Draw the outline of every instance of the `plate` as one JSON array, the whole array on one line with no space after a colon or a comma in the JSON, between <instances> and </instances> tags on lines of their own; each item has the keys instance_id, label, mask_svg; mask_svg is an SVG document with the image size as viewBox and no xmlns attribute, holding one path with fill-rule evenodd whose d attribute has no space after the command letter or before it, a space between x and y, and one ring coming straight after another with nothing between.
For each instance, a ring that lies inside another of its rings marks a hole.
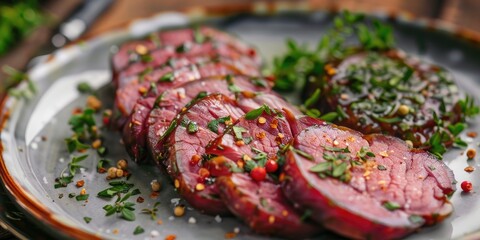
<instances>
[{"instance_id":1,"label":"plate","mask_svg":"<svg viewBox=\"0 0 480 240\"><path fill-rule=\"evenodd\" d=\"M164 13L151 18L134 22L124 30L113 32L91 40L59 50L47 60L40 63L29 72L31 79L38 85L37 94L29 100L6 97L1 104L1 144L0 175L9 195L26 216L53 236L61 238L102 239L141 239L174 234L179 239L223 239L228 232L240 231L236 239L262 239L266 238L253 233L240 221L232 217L206 216L188 207L184 217L173 217L173 209L176 204L183 203L167 178L155 166L130 163L129 169L132 173L130 180L140 190L145 201L135 205L137 221L129 222L115 216L106 217L102 206L114 202L95 197L98 192L109 187L104 175L96 174L96 164L100 158L94 153L81 163L84 168L73 180L85 179L85 187L90 196L87 203L67 197L71 193L79 193L80 189L71 184L66 188L54 189L54 181L71 158L66 149L64 139L71 135L67 121L75 107L83 107L87 96L77 93L76 86L79 82L87 81L96 89L105 106L112 106L114 95L110 80L109 58L116 45L127 40L140 37L158 29L187 25L199 19L179 13ZM475 96L480 88L480 67L480 48L468 41L453 34L452 29L440 24L434 29L425 22L397 18L393 23L398 46L408 52L447 68L453 73L460 88L465 93ZM278 12L274 14L245 14L227 17L203 18L202 22L237 35L243 40L258 47L264 58L268 61L286 51L284 41L288 38L314 45L332 22L332 16L325 12ZM451 198L456 211L446 221L433 227L425 228L407 239L438 239L475 238L474 233L480 230L480 223L476 220L480 214L480 197L477 192L465 194L459 190ZM460 149L452 149L445 155L444 160L454 171L458 181L470 180L474 186L480 186L480 170L468 174L463 170L468 164L480 169L478 160L468 161ZM129 158L120 142L120 134L104 129L103 133L109 150L107 158L114 161ZM151 208L155 202L160 202L157 221L152 221L149 215L140 213L142 208ZM162 189L158 197L151 196L150 183L153 179L162 182ZM471 122L470 130L480 132L478 118ZM470 147L478 150L477 139L467 139ZM137 226L144 228L146 233L136 235L132 234ZM339 237L327 233L317 239L334 239ZM93 218L89 224L84 221L84 217ZM291 100L297 99L295 95L290 95ZM28 87L24 83L19 89ZM384 16L383 21L391 21Z\"/></svg>"}]
</instances>

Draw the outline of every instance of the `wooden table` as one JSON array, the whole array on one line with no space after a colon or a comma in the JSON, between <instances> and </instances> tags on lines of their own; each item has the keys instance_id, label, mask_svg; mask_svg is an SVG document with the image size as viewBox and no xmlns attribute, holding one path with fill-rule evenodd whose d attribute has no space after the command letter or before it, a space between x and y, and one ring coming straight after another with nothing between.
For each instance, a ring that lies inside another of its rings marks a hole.
<instances>
[{"instance_id":1,"label":"wooden table","mask_svg":"<svg viewBox=\"0 0 480 240\"><path fill-rule=\"evenodd\" d=\"M455 24L480 32L480 14L477 13L480 9L480 1L476 0L297 0L285 1L297 5L309 5L316 8L327 9L348 9L354 11L374 12L379 11L390 13L399 12L405 12L417 17L440 19ZM85 36L92 37L124 26L129 22L135 19L150 16L162 11L174 11L183 10L199 6L213 8L220 10L244 9L244 7L255 2L259 2L269 5L276 1L270 0L261 0L257 1L249 0L211 0L207 1L193 0L116 0L114 4L108 9L103 14L87 32ZM22 68L35 52L35 49L23 49L39 39L48 39L49 30L38 36L34 36L30 42L27 41L16 48L22 50L22 54L12 53L10 58L7 56L0 59L0 66L5 63L12 64L18 68ZM47 1L50 2L58 2L53 5L53 11L55 16L60 19L65 18L75 5L72 1L78 2L81 0L75 0L63 1ZM0 231L0 239L8 239L13 237L7 233ZM0 84L2 78L0 73Z\"/></svg>"}]
</instances>

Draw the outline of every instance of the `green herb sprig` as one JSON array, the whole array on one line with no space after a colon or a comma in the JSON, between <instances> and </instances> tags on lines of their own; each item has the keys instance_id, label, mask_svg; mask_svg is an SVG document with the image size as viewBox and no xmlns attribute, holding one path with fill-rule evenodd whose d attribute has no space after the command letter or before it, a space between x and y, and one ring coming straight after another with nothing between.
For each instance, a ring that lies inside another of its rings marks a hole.
<instances>
[{"instance_id":1,"label":"green herb sprig","mask_svg":"<svg viewBox=\"0 0 480 240\"><path fill-rule=\"evenodd\" d=\"M105 215L107 216L111 216L115 213L120 214L121 218L122 218L128 221L134 221L136 217L135 216L134 209L135 203L126 201L133 195L139 194L139 191L132 190L134 191L127 193L122 197L120 193L117 194L117 199L114 204L108 204L103 207L106 213Z\"/></svg>"}]
</instances>

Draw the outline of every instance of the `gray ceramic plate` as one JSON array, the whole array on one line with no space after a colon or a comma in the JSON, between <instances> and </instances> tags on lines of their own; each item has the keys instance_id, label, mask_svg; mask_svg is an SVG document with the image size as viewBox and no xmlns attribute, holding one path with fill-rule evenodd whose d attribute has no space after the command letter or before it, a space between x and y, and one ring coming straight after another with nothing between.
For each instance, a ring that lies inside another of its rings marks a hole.
<instances>
[{"instance_id":1,"label":"gray ceramic plate","mask_svg":"<svg viewBox=\"0 0 480 240\"><path fill-rule=\"evenodd\" d=\"M244 224L232 217L221 218L203 215L188 207L185 217L173 218L173 207L182 202L165 177L154 166L130 164L129 169L133 174L129 181L141 190L145 202L136 204L137 221L129 222L115 216L105 217L102 207L111 202L95 197L96 193L108 186L105 176L96 173L97 154L93 154L81 164L85 167L75 180L84 179L90 197L87 203L66 197L70 193L77 193L81 191L72 184L66 188L54 189L54 181L71 157L65 148L64 139L71 135L67 121L74 108L84 106L85 98L76 91L77 82L87 81L97 90L105 106L112 106L113 93L110 81L109 59L112 46L161 28L188 24L192 20L184 14L160 14L149 19L134 22L125 30L110 33L86 42L57 51L50 60L40 63L30 71L30 76L38 84L38 94L28 101L8 97L3 101L1 118L3 125L1 136L2 157L0 163L0 174L9 194L17 205L35 222L57 237L90 238L142 239L157 236L162 239L169 234L175 234L178 239L223 239L226 233L239 229L238 239L263 239L249 231ZM285 51L285 39L292 38L305 43L315 44L322 34L331 23L331 17L325 13L279 14L264 16L251 14L225 18L206 19L206 23L238 35L241 39L258 47L265 58L269 60ZM428 30L423 24L400 20L393 23L399 47L410 53L419 54L420 57L446 67L453 72L462 91L476 96L480 87L480 82L477 78L480 74L480 49L445 30ZM477 160L467 162L461 151L453 149L446 154L445 160L454 171L458 181L471 180L476 190L470 194L455 193L451 199L455 207L455 214L437 226L423 229L407 239L441 239L462 238L480 230L480 222L476 221L480 215L480 197L477 192L480 185L479 170L469 174L462 170L470 164L479 167ZM127 157L118 133L103 130L109 151L108 159L116 160ZM161 202L157 218L162 221L161 225L150 219L149 215L139 213L141 208L150 208L157 201ZM150 183L154 178L163 183L163 189L156 199L151 198ZM145 234L133 235L134 228L139 225L145 229ZM477 139L469 139L471 147L477 148ZM471 129L480 132L478 124L472 122ZM83 217L92 217L90 224L84 222ZM328 239L339 238L331 235L324 235Z\"/></svg>"}]
</instances>

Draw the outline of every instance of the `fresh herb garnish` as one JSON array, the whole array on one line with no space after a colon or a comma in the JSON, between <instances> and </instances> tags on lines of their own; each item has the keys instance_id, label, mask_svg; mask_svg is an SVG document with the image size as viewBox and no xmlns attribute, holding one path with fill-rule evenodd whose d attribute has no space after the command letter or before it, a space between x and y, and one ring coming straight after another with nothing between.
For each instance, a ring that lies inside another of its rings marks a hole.
<instances>
[{"instance_id":1,"label":"fresh herb garnish","mask_svg":"<svg viewBox=\"0 0 480 240\"><path fill-rule=\"evenodd\" d=\"M88 217L85 217L83 218L84 220L87 224L91 222L92 218Z\"/></svg>"},{"instance_id":2,"label":"fresh herb garnish","mask_svg":"<svg viewBox=\"0 0 480 240\"><path fill-rule=\"evenodd\" d=\"M257 118L262 114L265 112L266 114L271 115L272 113L276 113L277 115L280 113L278 113L274 110L269 107L268 105L264 104L262 106L256 109L252 110L247 113L246 112L245 119L248 120L253 120Z\"/></svg>"},{"instance_id":3,"label":"fresh herb garnish","mask_svg":"<svg viewBox=\"0 0 480 240\"><path fill-rule=\"evenodd\" d=\"M65 139L65 140L67 147L69 153L71 153L75 151L80 151L85 150L90 148L90 146L86 144L81 143L76 136L73 136L73 137Z\"/></svg>"},{"instance_id":4,"label":"fresh herb garnish","mask_svg":"<svg viewBox=\"0 0 480 240\"><path fill-rule=\"evenodd\" d=\"M132 207L136 204L132 202L127 202L128 198L130 198L133 194L134 196L133 191L129 193L126 193L122 198L121 194L117 194L117 199L114 204L108 204L103 207L103 208L106 212L106 216L109 216L114 214L115 213L120 213L122 218L129 221L134 221L135 219L135 215L133 211L136 209Z\"/></svg>"},{"instance_id":5,"label":"fresh herb garnish","mask_svg":"<svg viewBox=\"0 0 480 240\"><path fill-rule=\"evenodd\" d=\"M148 208L142 209L141 213L149 214L150 215L152 220L156 220L157 217L158 207L160 204L160 202L156 202L151 209L146 209Z\"/></svg>"},{"instance_id":6,"label":"fresh herb garnish","mask_svg":"<svg viewBox=\"0 0 480 240\"><path fill-rule=\"evenodd\" d=\"M184 53L188 52L190 48L190 44L188 43L184 43L180 45L176 48L176 52L179 53Z\"/></svg>"},{"instance_id":7,"label":"fresh herb garnish","mask_svg":"<svg viewBox=\"0 0 480 240\"><path fill-rule=\"evenodd\" d=\"M173 82L174 78L174 74L173 72L169 72L165 74L161 77L160 76L159 82Z\"/></svg>"},{"instance_id":8,"label":"fresh herb garnish","mask_svg":"<svg viewBox=\"0 0 480 240\"><path fill-rule=\"evenodd\" d=\"M229 116L225 116L227 117L223 117L216 119L212 120L207 124L207 128L211 130L213 132L218 134L218 128L219 124L223 124L231 120L231 117Z\"/></svg>"},{"instance_id":9,"label":"fresh herb garnish","mask_svg":"<svg viewBox=\"0 0 480 240\"><path fill-rule=\"evenodd\" d=\"M136 235L144 233L145 231L141 226L137 226L134 230L133 234Z\"/></svg>"},{"instance_id":10,"label":"fresh herb garnish","mask_svg":"<svg viewBox=\"0 0 480 240\"><path fill-rule=\"evenodd\" d=\"M101 191L97 194L98 197L102 197L111 198L116 195L120 193L127 193L132 187L133 189L134 184L128 183L124 181L111 181L113 182L109 182L109 185L113 187L111 187Z\"/></svg>"},{"instance_id":11,"label":"fresh herb garnish","mask_svg":"<svg viewBox=\"0 0 480 240\"><path fill-rule=\"evenodd\" d=\"M193 32L194 34L194 41L199 44L201 44L205 42L206 40L206 38L204 34L202 33L200 28L199 27L195 27Z\"/></svg>"},{"instance_id":12,"label":"fresh herb garnish","mask_svg":"<svg viewBox=\"0 0 480 240\"><path fill-rule=\"evenodd\" d=\"M84 201L88 200L89 194L81 194L83 195L78 195L75 197L77 201Z\"/></svg>"},{"instance_id":13,"label":"fresh herb garnish","mask_svg":"<svg viewBox=\"0 0 480 240\"><path fill-rule=\"evenodd\" d=\"M27 100L31 99L33 95L37 92L37 88L35 83L31 80L28 74L24 73L13 68L7 65L2 66L2 70L6 73L7 77L6 81L6 85L11 86L18 84L22 82L26 82L27 84L27 88L25 89L10 88L8 91L9 95L18 99L22 98L26 100Z\"/></svg>"},{"instance_id":14,"label":"fresh herb garnish","mask_svg":"<svg viewBox=\"0 0 480 240\"><path fill-rule=\"evenodd\" d=\"M54 186L56 188L60 188L65 187L74 180L73 179L73 178L79 168L80 169L82 166L78 164L89 156L86 154L87 155L82 155L77 157L73 157L69 164L68 164L66 168L63 169L60 175L55 181L56 182ZM65 171L66 171L69 170L69 175L66 175Z\"/></svg>"},{"instance_id":15,"label":"fresh herb garnish","mask_svg":"<svg viewBox=\"0 0 480 240\"><path fill-rule=\"evenodd\" d=\"M233 126L232 129L234 133L236 141L237 140L242 140L243 138L243 133L247 132L247 129L244 128L239 126Z\"/></svg>"},{"instance_id":16,"label":"fresh herb garnish","mask_svg":"<svg viewBox=\"0 0 480 240\"><path fill-rule=\"evenodd\" d=\"M377 165L377 169L381 171L384 171L388 169L383 165Z\"/></svg>"},{"instance_id":17,"label":"fresh herb garnish","mask_svg":"<svg viewBox=\"0 0 480 240\"><path fill-rule=\"evenodd\" d=\"M333 147L328 146L324 146L324 149L327 151L337 152L350 153L350 151L347 145L345 148Z\"/></svg>"},{"instance_id":18,"label":"fresh herb garnish","mask_svg":"<svg viewBox=\"0 0 480 240\"><path fill-rule=\"evenodd\" d=\"M89 83L85 82L82 82L77 85L77 90L81 93L85 94L89 93L88 94L93 92L93 89Z\"/></svg>"},{"instance_id":19,"label":"fresh herb garnish","mask_svg":"<svg viewBox=\"0 0 480 240\"><path fill-rule=\"evenodd\" d=\"M383 206L390 211L393 211L401 208L401 207L398 203L390 201L388 201L384 203Z\"/></svg>"},{"instance_id":20,"label":"fresh herb garnish","mask_svg":"<svg viewBox=\"0 0 480 240\"><path fill-rule=\"evenodd\" d=\"M138 78L140 83L142 83L143 82L146 75L147 75L153 71L153 68L151 67L147 67L147 68L143 70L143 71L138 74Z\"/></svg>"},{"instance_id":21,"label":"fresh herb garnish","mask_svg":"<svg viewBox=\"0 0 480 240\"><path fill-rule=\"evenodd\" d=\"M373 158L374 156L375 158L375 154L368 149L370 148L366 146L362 146L360 150L357 153L357 157L364 161L368 160L369 157Z\"/></svg>"},{"instance_id":22,"label":"fresh herb garnish","mask_svg":"<svg viewBox=\"0 0 480 240\"><path fill-rule=\"evenodd\" d=\"M92 128L96 126L95 118L94 120L94 115L95 111L93 109L87 108L85 109L84 109L82 113L72 115L69 120L68 122L71 127L72 130L75 134L78 139L82 139L93 138L97 136L97 132Z\"/></svg>"},{"instance_id":23,"label":"fresh herb garnish","mask_svg":"<svg viewBox=\"0 0 480 240\"><path fill-rule=\"evenodd\" d=\"M311 155L301 150L295 148L291 146L290 149L294 152L303 157L311 161L315 160L313 159L315 158Z\"/></svg>"},{"instance_id":24,"label":"fresh herb garnish","mask_svg":"<svg viewBox=\"0 0 480 240\"><path fill-rule=\"evenodd\" d=\"M109 160L105 159L100 159L97 164L97 172L101 173L106 172L106 167L103 165L108 164L111 162Z\"/></svg>"},{"instance_id":25,"label":"fresh herb garnish","mask_svg":"<svg viewBox=\"0 0 480 240\"><path fill-rule=\"evenodd\" d=\"M198 126L196 122L191 121L191 122L188 123L187 128L188 133L193 134L197 132L198 130Z\"/></svg>"}]
</instances>

